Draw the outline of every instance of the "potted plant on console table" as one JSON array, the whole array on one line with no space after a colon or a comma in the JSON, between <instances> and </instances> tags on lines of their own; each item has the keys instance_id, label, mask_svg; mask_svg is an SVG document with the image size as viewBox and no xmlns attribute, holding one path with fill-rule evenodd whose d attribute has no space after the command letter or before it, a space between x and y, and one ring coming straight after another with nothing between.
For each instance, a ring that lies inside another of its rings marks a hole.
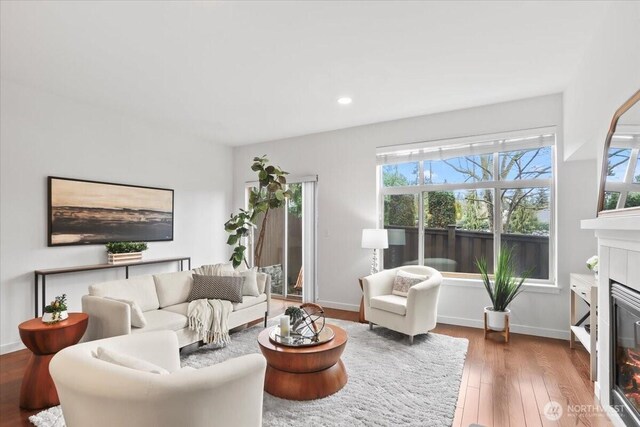
<instances>
[{"instance_id":1,"label":"potted plant on console table","mask_svg":"<svg viewBox=\"0 0 640 427\"><path fill-rule=\"evenodd\" d=\"M485 328L485 339L487 334L488 330L499 332L503 332L506 342L508 342L509 332L508 318L510 313L509 305L520 293L525 280L531 275L531 269L524 271L518 278L514 262L514 254L512 248L502 248L499 254L495 271L493 275L493 284L490 278L488 271L487 261L483 258L476 261L476 265L480 272L483 283L493 305L484 308Z\"/></svg>"},{"instance_id":2,"label":"potted plant on console table","mask_svg":"<svg viewBox=\"0 0 640 427\"><path fill-rule=\"evenodd\" d=\"M110 242L105 245L108 253L108 264L117 264L134 262L142 260L142 251L148 250L147 244L143 242Z\"/></svg>"}]
</instances>

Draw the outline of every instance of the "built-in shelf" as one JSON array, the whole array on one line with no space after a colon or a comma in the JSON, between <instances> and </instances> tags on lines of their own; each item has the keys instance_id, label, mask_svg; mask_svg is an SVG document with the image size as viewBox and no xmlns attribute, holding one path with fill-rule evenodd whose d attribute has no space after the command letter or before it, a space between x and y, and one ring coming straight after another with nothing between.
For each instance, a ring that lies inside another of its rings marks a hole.
<instances>
[{"instance_id":1,"label":"built-in shelf","mask_svg":"<svg viewBox=\"0 0 640 427\"><path fill-rule=\"evenodd\" d=\"M583 345L587 352L591 353L590 337L590 333L586 330L584 326L571 326L571 330L580 343ZM597 339L596 341L596 347L597 345Z\"/></svg>"}]
</instances>

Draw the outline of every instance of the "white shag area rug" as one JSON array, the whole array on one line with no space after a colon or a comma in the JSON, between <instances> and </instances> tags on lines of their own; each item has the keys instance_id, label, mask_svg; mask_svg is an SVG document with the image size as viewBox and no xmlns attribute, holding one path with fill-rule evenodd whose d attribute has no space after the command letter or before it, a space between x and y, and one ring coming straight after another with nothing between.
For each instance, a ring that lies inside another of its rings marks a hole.
<instances>
[{"instance_id":1,"label":"white shag area rug","mask_svg":"<svg viewBox=\"0 0 640 427\"><path fill-rule=\"evenodd\" d=\"M414 344L410 345L406 336L382 327L374 327L372 332L366 324L330 319L326 322L336 324L348 331L349 339L342 357L349 377L348 382L342 390L326 398L310 401L290 401L264 394L263 426L267 427L296 426L451 426L453 419L468 343L466 339L431 333L415 337ZM231 343L225 348L206 346L181 355L182 365L197 368L209 366L241 355L259 352L257 337L262 328L260 324L233 334ZM29 420L38 427L65 427L61 408L57 406L33 415ZM276 325L275 321L271 320L269 325Z\"/></svg>"}]
</instances>

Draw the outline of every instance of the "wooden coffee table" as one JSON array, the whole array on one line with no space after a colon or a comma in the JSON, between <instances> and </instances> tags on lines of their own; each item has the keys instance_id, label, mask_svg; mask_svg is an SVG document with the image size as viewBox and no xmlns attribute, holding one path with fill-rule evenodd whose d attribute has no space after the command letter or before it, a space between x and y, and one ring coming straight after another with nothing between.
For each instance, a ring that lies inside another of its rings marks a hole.
<instances>
[{"instance_id":1,"label":"wooden coffee table","mask_svg":"<svg viewBox=\"0 0 640 427\"><path fill-rule=\"evenodd\" d=\"M326 324L334 331L335 335L332 340L320 345L308 347L291 347L275 344L268 338L271 328L267 328L260 333L258 339L259 347L267 361L267 366L265 380L265 390L272 395L289 400L310 400L326 397L340 390L347 382L348 378L345 367L340 357L344 350L348 339L346 331L335 325Z\"/></svg>"},{"instance_id":2,"label":"wooden coffee table","mask_svg":"<svg viewBox=\"0 0 640 427\"><path fill-rule=\"evenodd\" d=\"M69 313L69 318L54 324L44 324L40 318L35 318L24 322L19 325L19 331L21 339L27 348L32 351L21 385L20 398L20 407L27 409L40 409L60 404L55 386L49 372L49 363L55 354L64 348L78 343L86 330L88 323L88 315L84 313Z\"/></svg>"}]
</instances>

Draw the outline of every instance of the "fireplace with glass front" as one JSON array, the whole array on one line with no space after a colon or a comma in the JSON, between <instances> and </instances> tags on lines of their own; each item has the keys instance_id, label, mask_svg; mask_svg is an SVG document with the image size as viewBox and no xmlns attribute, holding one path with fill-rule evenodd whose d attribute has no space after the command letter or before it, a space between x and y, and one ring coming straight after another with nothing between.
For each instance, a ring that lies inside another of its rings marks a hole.
<instances>
[{"instance_id":1,"label":"fireplace with glass front","mask_svg":"<svg viewBox=\"0 0 640 427\"><path fill-rule=\"evenodd\" d=\"M611 369L610 385L611 385L610 402L627 426L640 427L640 284L636 289L613 282L611 286Z\"/></svg>"}]
</instances>

